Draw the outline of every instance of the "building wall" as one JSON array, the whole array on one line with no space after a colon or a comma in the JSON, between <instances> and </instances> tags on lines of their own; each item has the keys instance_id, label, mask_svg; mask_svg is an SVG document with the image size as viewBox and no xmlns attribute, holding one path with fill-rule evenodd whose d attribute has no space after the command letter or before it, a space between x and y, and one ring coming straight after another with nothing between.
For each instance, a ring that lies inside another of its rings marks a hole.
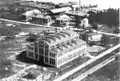
<instances>
[{"instance_id":1,"label":"building wall","mask_svg":"<svg viewBox=\"0 0 120 81\"><path fill-rule=\"evenodd\" d=\"M59 67L71 61L80 56L81 56L86 53L86 45L79 47L75 49L74 49L71 51L67 53L62 55L61 57L57 57L57 61L56 59L57 63L57 67Z\"/></svg>"}]
</instances>

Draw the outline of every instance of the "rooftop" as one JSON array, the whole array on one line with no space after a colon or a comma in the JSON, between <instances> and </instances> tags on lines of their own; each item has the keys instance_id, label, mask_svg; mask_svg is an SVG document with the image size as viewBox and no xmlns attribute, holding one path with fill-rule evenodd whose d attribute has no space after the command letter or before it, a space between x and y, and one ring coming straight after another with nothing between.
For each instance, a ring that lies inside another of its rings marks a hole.
<instances>
[{"instance_id":1,"label":"rooftop","mask_svg":"<svg viewBox=\"0 0 120 81\"><path fill-rule=\"evenodd\" d=\"M63 8L59 8L53 9L50 11L53 13L57 13L64 12L72 10L70 7L61 7Z\"/></svg>"},{"instance_id":2,"label":"rooftop","mask_svg":"<svg viewBox=\"0 0 120 81\"><path fill-rule=\"evenodd\" d=\"M88 14L83 12L81 11L82 12L78 11L74 12L76 11L70 11L65 13L68 14L78 16L84 16Z\"/></svg>"},{"instance_id":3,"label":"rooftop","mask_svg":"<svg viewBox=\"0 0 120 81\"><path fill-rule=\"evenodd\" d=\"M70 31L66 31L68 32L61 32L49 35L39 39L37 40L42 41L45 43L50 46L53 46L61 43L65 41L68 41L74 38L79 36L76 32Z\"/></svg>"},{"instance_id":4,"label":"rooftop","mask_svg":"<svg viewBox=\"0 0 120 81\"><path fill-rule=\"evenodd\" d=\"M28 16L32 16L34 14L40 14L41 12L37 9L32 9L34 10L25 11L27 12L23 13L23 15Z\"/></svg>"},{"instance_id":5,"label":"rooftop","mask_svg":"<svg viewBox=\"0 0 120 81\"><path fill-rule=\"evenodd\" d=\"M69 41L71 42L66 44L61 45L58 47L53 48L49 51L51 51L51 53L58 54L60 55L68 52L72 50L70 49L72 49L80 45L86 44L84 43L86 42L80 39L78 39L76 40Z\"/></svg>"}]
</instances>

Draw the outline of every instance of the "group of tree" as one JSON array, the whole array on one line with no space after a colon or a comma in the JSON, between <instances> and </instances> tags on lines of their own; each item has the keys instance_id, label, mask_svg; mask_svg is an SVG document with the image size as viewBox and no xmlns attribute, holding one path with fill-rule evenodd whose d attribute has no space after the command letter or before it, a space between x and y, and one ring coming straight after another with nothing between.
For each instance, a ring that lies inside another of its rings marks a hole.
<instances>
[{"instance_id":1,"label":"group of tree","mask_svg":"<svg viewBox=\"0 0 120 81\"><path fill-rule=\"evenodd\" d=\"M110 27L114 26L118 27L119 23L119 9L118 9L108 8L110 9L99 11L95 12L97 13L90 12L89 11L90 15L89 19L91 24L97 24L95 23L100 24L104 24L109 26Z\"/></svg>"}]
</instances>

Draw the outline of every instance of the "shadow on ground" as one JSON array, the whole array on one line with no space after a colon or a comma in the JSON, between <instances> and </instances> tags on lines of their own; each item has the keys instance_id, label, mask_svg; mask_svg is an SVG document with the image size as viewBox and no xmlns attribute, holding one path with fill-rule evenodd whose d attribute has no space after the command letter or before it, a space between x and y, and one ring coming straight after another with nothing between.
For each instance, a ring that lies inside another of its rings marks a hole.
<instances>
[{"instance_id":1,"label":"shadow on ground","mask_svg":"<svg viewBox=\"0 0 120 81\"><path fill-rule=\"evenodd\" d=\"M41 61L36 61L27 57L26 55L26 51L21 52L18 56L17 54L16 59L22 62L30 64L34 64L44 67L53 67L49 65L48 65L43 62L43 59L39 60Z\"/></svg>"}]
</instances>

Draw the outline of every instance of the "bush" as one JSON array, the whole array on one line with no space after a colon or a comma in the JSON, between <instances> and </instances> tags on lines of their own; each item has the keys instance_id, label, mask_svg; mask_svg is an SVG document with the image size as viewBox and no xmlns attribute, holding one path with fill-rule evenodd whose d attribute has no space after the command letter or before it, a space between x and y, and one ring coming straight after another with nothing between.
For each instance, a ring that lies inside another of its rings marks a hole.
<instances>
[{"instance_id":1,"label":"bush","mask_svg":"<svg viewBox=\"0 0 120 81\"><path fill-rule=\"evenodd\" d=\"M26 40L30 42L33 42L39 37L33 34L30 34L28 38Z\"/></svg>"},{"instance_id":2,"label":"bush","mask_svg":"<svg viewBox=\"0 0 120 81\"><path fill-rule=\"evenodd\" d=\"M31 79L35 79L37 77L32 73L30 72L26 75L22 77L24 78Z\"/></svg>"},{"instance_id":3,"label":"bush","mask_svg":"<svg viewBox=\"0 0 120 81\"><path fill-rule=\"evenodd\" d=\"M0 59L0 78L8 77L9 76L13 73L12 70L12 64L10 60L6 59L2 58L4 59Z\"/></svg>"},{"instance_id":4,"label":"bush","mask_svg":"<svg viewBox=\"0 0 120 81\"><path fill-rule=\"evenodd\" d=\"M8 66L12 65L11 61L7 59L3 58L1 58L0 61L0 66L1 70L3 68L9 67Z\"/></svg>"}]
</instances>

